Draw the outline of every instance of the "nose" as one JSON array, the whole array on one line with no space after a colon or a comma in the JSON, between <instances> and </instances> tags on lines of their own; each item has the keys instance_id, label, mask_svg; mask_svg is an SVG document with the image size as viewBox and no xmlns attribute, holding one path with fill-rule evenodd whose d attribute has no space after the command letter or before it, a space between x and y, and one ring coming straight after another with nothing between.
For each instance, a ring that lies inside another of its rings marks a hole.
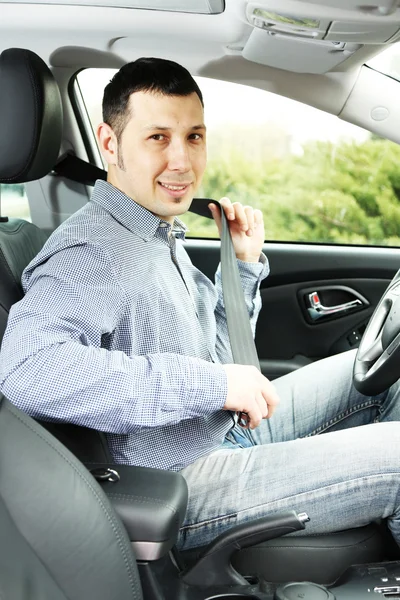
<instances>
[{"instance_id":1,"label":"nose","mask_svg":"<svg viewBox=\"0 0 400 600\"><path fill-rule=\"evenodd\" d=\"M189 149L188 144L186 140L178 140L174 139L170 144L168 150L168 166L169 170L181 172L188 172L191 168L191 163Z\"/></svg>"}]
</instances>

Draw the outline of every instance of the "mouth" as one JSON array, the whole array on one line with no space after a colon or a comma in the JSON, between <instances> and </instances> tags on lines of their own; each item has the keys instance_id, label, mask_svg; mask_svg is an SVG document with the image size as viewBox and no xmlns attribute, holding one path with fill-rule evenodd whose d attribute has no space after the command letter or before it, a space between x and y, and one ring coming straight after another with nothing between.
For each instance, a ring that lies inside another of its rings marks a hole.
<instances>
[{"instance_id":1,"label":"mouth","mask_svg":"<svg viewBox=\"0 0 400 600\"><path fill-rule=\"evenodd\" d=\"M173 184L158 182L159 186L171 197L176 198L180 198L184 196L189 188L193 184L189 183L181 184L177 183Z\"/></svg>"}]
</instances>

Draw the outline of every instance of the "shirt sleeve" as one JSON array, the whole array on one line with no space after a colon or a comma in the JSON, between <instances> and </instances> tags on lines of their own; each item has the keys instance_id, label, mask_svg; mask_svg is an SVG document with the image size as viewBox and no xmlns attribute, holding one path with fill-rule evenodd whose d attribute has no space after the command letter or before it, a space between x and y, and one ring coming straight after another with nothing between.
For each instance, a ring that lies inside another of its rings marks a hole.
<instances>
[{"instance_id":1,"label":"shirt sleeve","mask_svg":"<svg viewBox=\"0 0 400 600\"><path fill-rule=\"evenodd\" d=\"M255 330L258 317L262 305L260 292L259 290L261 282L268 276L270 271L267 257L262 252L258 263L250 263L237 260L240 278L244 294L246 306L249 314L251 329L255 337ZM225 364L233 361L231 351L222 290L221 265L219 265L215 276L215 285L218 295L218 299L215 311L217 327L217 342L216 349L219 360Z\"/></svg>"},{"instance_id":2,"label":"shirt sleeve","mask_svg":"<svg viewBox=\"0 0 400 600\"><path fill-rule=\"evenodd\" d=\"M23 299L12 307L2 347L0 366L0 389L9 400L36 419L69 422L112 433L131 433L145 427L171 425L183 420L208 415L223 408L227 392L226 376L222 366L196 358L170 353L151 354L143 356L129 356L124 352L102 348L102 337L114 331L124 308L125 296L102 249L96 246L83 243L60 250L25 274L26 294ZM80 265L79 270L71 265Z\"/></svg>"}]
</instances>

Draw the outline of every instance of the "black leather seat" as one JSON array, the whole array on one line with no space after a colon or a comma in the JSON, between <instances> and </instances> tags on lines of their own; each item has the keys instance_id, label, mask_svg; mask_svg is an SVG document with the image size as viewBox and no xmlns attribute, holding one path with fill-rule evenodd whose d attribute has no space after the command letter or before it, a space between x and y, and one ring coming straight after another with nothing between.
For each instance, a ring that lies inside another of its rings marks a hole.
<instances>
[{"instance_id":1,"label":"black leather seat","mask_svg":"<svg viewBox=\"0 0 400 600\"><path fill-rule=\"evenodd\" d=\"M6 600L142 600L142 594L138 572L131 545L125 530L100 487L83 465L42 427L9 403L0 394L0 598Z\"/></svg>"},{"instance_id":2,"label":"black leather seat","mask_svg":"<svg viewBox=\"0 0 400 600\"><path fill-rule=\"evenodd\" d=\"M39 56L29 50L16 48L4 51L0 57L0 184L25 183L42 178L50 173L57 161L62 137L63 115L61 99L58 86L51 72ZM4 215L0 223L0 346L5 331L10 307L22 298L21 276L24 269L39 252L47 239L47 234L31 223L23 219L9 218ZM70 424L60 424L46 423L44 425L86 462L111 462L111 458L104 435L85 428L80 428ZM85 444L80 442L83 437Z\"/></svg>"},{"instance_id":3,"label":"black leather seat","mask_svg":"<svg viewBox=\"0 0 400 600\"><path fill-rule=\"evenodd\" d=\"M13 49L2 53L0 57L0 182L23 182L42 177L50 171L56 160L61 140L62 114L59 92L55 81L45 63L35 54L27 50ZM383 543L380 528L373 524L363 528L317 537L290 537L272 541L238 552L234 558L236 568L244 574L260 574L269 580L311 579L318 582L328 582L334 579L350 564L382 560L383 554ZM21 222L15 224L11 221L0 228L0 328L11 305L21 297L19 278L24 266L40 248L44 240L43 234L32 225ZM103 437L97 432L70 425L45 424L77 456L85 462L110 462L110 457ZM186 557L191 560L191 552Z\"/></svg>"},{"instance_id":4,"label":"black leather seat","mask_svg":"<svg viewBox=\"0 0 400 600\"><path fill-rule=\"evenodd\" d=\"M2 53L0 60L0 137L0 183L23 183L38 179L49 173L56 161L61 141L62 127L62 114L59 91L55 81L48 69L39 77L31 76L42 67L42 59L25 50L8 50ZM4 215L0 227L0 342L4 333L10 306L22 298L21 277L22 271L42 247L48 236L34 225L22 219L9 219Z\"/></svg>"},{"instance_id":5,"label":"black leather seat","mask_svg":"<svg viewBox=\"0 0 400 600\"><path fill-rule=\"evenodd\" d=\"M47 235L34 225L22 219L11 218L6 221L0 222L0 339L0 343L3 336L6 326L9 311L11 306L22 298L21 276L23 270L39 251L47 239Z\"/></svg>"}]
</instances>

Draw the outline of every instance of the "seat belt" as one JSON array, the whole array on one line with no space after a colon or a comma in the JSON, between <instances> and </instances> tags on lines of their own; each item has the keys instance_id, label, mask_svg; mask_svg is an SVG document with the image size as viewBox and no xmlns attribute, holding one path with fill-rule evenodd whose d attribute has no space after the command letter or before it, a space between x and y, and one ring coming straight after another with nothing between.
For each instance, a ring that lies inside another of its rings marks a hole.
<instances>
[{"instance_id":1,"label":"seat belt","mask_svg":"<svg viewBox=\"0 0 400 600\"><path fill-rule=\"evenodd\" d=\"M222 221L221 244L221 270L222 288L227 325L232 355L235 364L249 365L253 365L260 371L260 365L250 323L248 311L240 278L238 266L230 231L227 219L223 210L220 208ZM248 428L249 420L247 413L243 412L238 412L238 423L241 427Z\"/></svg>"},{"instance_id":2,"label":"seat belt","mask_svg":"<svg viewBox=\"0 0 400 600\"><path fill-rule=\"evenodd\" d=\"M248 311L240 278L238 266L227 219L223 210L221 210L222 222L221 247L221 264L222 286L225 310L230 343L233 357L235 363L245 365L252 365L261 370L250 322Z\"/></svg>"},{"instance_id":3,"label":"seat belt","mask_svg":"<svg viewBox=\"0 0 400 600\"><path fill-rule=\"evenodd\" d=\"M220 207L222 225L221 240L221 269L222 289L230 344L234 363L254 366L261 371L260 365L251 327L238 267L237 260L233 246L229 225L224 212L217 201L207 198L194 198L189 211L200 216L213 219L211 212L208 207L208 203L213 203Z\"/></svg>"},{"instance_id":4,"label":"seat belt","mask_svg":"<svg viewBox=\"0 0 400 600\"><path fill-rule=\"evenodd\" d=\"M220 253L222 288L225 311L229 338L233 360L235 364L250 365L254 366L261 372L260 365L254 340L237 262L227 218L219 203L214 200L205 198L194 198L189 211L201 216L213 218L207 204L211 202L219 206L221 215L222 226L221 237L221 253ZM246 428L248 424L248 413L238 412L238 424Z\"/></svg>"}]
</instances>

